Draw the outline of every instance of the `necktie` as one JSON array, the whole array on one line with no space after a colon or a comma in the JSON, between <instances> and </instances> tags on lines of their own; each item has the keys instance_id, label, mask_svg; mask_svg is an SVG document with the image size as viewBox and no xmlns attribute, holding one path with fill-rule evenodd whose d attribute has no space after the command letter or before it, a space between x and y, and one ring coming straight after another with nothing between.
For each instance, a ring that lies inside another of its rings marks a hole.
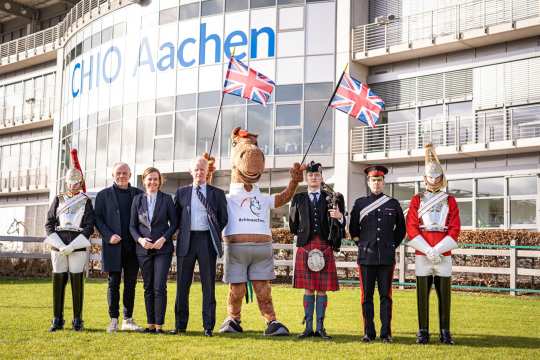
<instances>
[{"instance_id":1,"label":"necktie","mask_svg":"<svg viewBox=\"0 0 540 360\"><path fill-rule=\"evenodd\" d=\"M196 189L196 193L198 198L205 208L210 218L215 219L213 211L208 207L207 199L201 191L201 189L200 185L197 185Z\"/></svg>"},{"instance_id":2,"label":"necktie","mask_svg":"<svg viewBox=\"0 0 540 360\"><path fill-rule=\"evenodd\" d=\"M317 192L313 192L311 193L312 197L312 201L313 205L316 205L318 202L318 194Z\"/></svg>"}]
</instances>

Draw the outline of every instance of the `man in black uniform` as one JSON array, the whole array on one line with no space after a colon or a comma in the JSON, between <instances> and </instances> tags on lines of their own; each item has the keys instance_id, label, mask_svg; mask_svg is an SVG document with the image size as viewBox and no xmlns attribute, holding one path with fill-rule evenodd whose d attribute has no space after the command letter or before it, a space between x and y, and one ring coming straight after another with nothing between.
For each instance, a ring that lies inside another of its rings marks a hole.
<instances>
[{"instance_id":1,"label":"man in black uniform","mask_svg":"<svg viewBox=\"0 0 540 360\"><path fill-rule=\"evenodd\" d=\"M362 296L362 310L364 322L364 331L363 342L372 342L376 337L376 332L374 324L374 310L373 299L375 284L377 282L380 300L381 329L380 336L384 343L392 342L391 331L392 301L392 284L395 261L395 250L401 242L405 234L405 222L403 212L399 203L396 199L383 194L384 176L389 170L383 166L370 166L364 170L367 176L367 182L371 192L368 196L357 199L352 210L349 229L351 237L358 245L358 258L360 281Z\"/></svg>"}]
</instances>

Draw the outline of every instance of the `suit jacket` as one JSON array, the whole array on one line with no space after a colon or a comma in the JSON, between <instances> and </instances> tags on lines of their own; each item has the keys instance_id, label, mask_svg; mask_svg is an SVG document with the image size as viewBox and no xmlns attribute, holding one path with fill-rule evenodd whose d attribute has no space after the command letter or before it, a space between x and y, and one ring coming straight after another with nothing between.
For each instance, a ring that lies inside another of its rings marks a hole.
<instances>
[{"instance_id":1,"label":"suit jacket","mask_svg":"<svg viewBox=\"0 0 540 360\"><path fill-rule=\"evenodd\" d=\"M206 184L206 197L209 208L213 209L216 218L208 217L208 221L210 233L216 252L219 257L223 256L222 236L222 232L228 222L227 203L226 197L224 191L216 187ZM186 256L189 250L190 244L191 218L192 185L176 189L175 204L177 213L179 229L176 251L177 256Z\"/></svg>"},{"instance_id":2,"label":"suit jacket","mask_svg":"<svg viewBox=\"0 0 540 360\"><path fill-rule=\"evenodd\" d=\"M131 211L130 232L136 244L136 250L137 254L144 255L153 253L172 253L174 248L172 238L177 229L177 218L173 200L171 196L158 190L154 212L151 223L149 220L148 209L148 205L145 193L137 194L133 200ZM150 238L154 242L163 236L166 240L162 248L158 250L150 249L145 249L138 243L138 239L142 237Z\"/></svg>"},{"instance_id":3,"label":"suit jacket","mask_svg":"<svg viewBox=\"0 0 540 360\"><path fill-rule=\"evenodd\" d=\"M109 241L112 235L116 234L120 236L122 231L119 204L113 185L97 193L95 203L96 225L102 237L102 250L103 272L122 271L122 246L135 255L136 244L130 239L123 239L119 244L111 244ZM128 190L130 191L132 199L143 191L135 187L129 186ZM127 210L131 213L131 207Z\"/></svg>"},{"instance_id":4,"label":"suit jacket","mask_svg":"<svg viewBox=\"0 0 540 360\"><path fill-rule=\"evenodd\" d=\"M310 239L311 224L310 215L310 204L311 200L309 194L305 192L295 194L291 202L291 206L289 216L289 225L291 233L297 236L297 246L300 247L307 245ZM320 223L321 227L321 239L327 241L330 230L330 217L321 215L321 219ZM326 198L329 194L322 190L318 200L319 213L328 215L328 204ZM343 197L342 199L337 203L341 213L345 214ZM343 229L345 226L345 215L343 221L340 225Z\"/></svg>"}]
</instances>

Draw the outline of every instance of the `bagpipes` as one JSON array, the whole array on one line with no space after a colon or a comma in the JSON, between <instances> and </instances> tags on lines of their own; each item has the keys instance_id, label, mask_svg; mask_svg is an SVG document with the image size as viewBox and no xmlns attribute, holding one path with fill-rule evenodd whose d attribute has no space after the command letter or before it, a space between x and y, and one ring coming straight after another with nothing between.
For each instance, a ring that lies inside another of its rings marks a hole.
<instances>
[{"instance_id":1,"label":"bagpipes","mask_svg":"<svg viewBox=\"0 0 540 360\"><path fill-rule=\"evenodd\" d=\"M345 231L344 227L339 222L339 220L329 217L329 222L330 224L328 240L332 247L335 252L339 251L341 246L342 240L345 236ZM344 199L342 194L333 190L330 186L323 182L321 185L322 189L328 194L326 200L330 208L334 209L338 209L343 212L343 216L346 216L344 209Z\"/></svg>"}]
</instances>

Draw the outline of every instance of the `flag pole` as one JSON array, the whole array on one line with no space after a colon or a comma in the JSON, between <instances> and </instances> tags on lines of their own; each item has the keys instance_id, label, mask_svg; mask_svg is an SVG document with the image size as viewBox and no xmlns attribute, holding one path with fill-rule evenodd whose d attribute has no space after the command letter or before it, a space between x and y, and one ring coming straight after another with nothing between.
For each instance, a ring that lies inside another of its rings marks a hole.
<instances>
[{"instance_id":1,"label":"flag pole","mask_svg":"<svg viewBox=\"0 0 540 360\"><path fill-rule=\"evenodd\" d=\"M345 73L347 70L349 64L347 63L341 75L331 96L326 106L322 116L314 133L312 137L308 147L304 154L302 159L301 164L303 164L307 156L316 136L321 125L323 121L329 107L337 91Z\"/></svg>"},{"instance_id":2,"label":"flag pole","mask_svg":"<svg viewBox=\"0 0 540 360\"><path fill-rule=\"evenodd\" d=\"M211 144L209 152L208 151L209 156L211 155L214 143L218 125L223 104L224 96L225 94L223 90L224 84L222 87L222 91L221 98L216 121L214 130ZM229 62L228 66L227 71L228 74L228 72L231 66L231 61L235 54L235 48L233 48L232 54L230 58L229 57ZM227 78L227 74L226 75Z\"/></svg>"}]
</instances>

